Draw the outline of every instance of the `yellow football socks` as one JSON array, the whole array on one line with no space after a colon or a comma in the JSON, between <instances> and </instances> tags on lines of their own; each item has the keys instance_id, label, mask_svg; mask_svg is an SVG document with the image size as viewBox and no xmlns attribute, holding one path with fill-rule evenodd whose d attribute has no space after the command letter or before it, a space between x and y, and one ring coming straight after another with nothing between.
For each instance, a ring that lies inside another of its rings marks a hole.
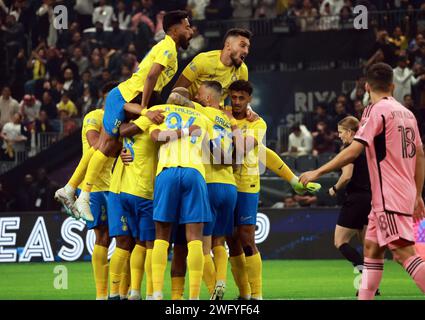
<instances>
[{"instance_id":1,"label":"yellow football socks","mask_svg":"<svg viewBox=\"0 0 425 320\"><path fill-rule=\"evenodd\" d=\"M93 250L92 259L92 263L95 282L96 288L96 300L106 300L108 296L108 271L109 267L108 262L108 248L99 245L95 245Z\"/></svg>"},{"instance_id":2,"label":"yellow football socks","mask_svg":"<svg viewBox=\"0 0 425 320\"><path fill-rule=\"evenodd\" d=\"M129 256L126 261L124 265L123 270L121 274L120 286L119 287L119 292L121 299L126 299L128 295L131 281L130 266L130 256Z\"/></svg>"},{"instance_id":3,"label":"yellow football socks","mask_svg":"<svg viewBox=\"0 0 425 320\"><path fill-rule=\"evenodd\" d=\"M171 277L171 299L174 300L183 300L184 287L185 283L185 277Z\"/></svg>"},{"instance_id":4,"label":"yellow football socks","mask_svg":"<svg viewBox=\"0 0 425 320\"><path fill-rule=\"evenodd\" d=\"M282 178L286 181L290 183L295 180L292 179L295 177L297 182L298 180L295 175L292 171L283 161L276 152L268 148L266 148L266 167Z\"/></svg>"},{"instance_id":5,"label":"yellow football socks","mask_svg":"<svg viewBox=\"0 0 425 320\"><path fill-rule=\"evenodd\" d=\"M202 241L198 240L194 240L187 243L188 249L187 264L189 275L189 300L198 300L199 298L202 279L204 261L203 248Z\"/></svg>"},{"instance_id":6,"label":"yellow football socks","mask_svg":"<svg viewBox=\"0 0 425 320\"><path fill-rule=\"evenodd\" d=\"M153 249L152 254L152 271L153 293L154 299L163 299L162 295L164 282L164 276L167 263L168 252L169 242L162 240L155 240Z\"/></svg>"},{"instance_id":7,"label":"yellow football socks","mask_svg":"<svg viewBox=\"0 0 425 320\"><path fill-rule=\"evenodd\" d=\"M245 265L249 283L251 288L251 297L254 299L262 299L262 263L261 256L259 252L251 256L246 257L246 263Z\"/></svg>"},{"instance_id":8,"label":"yellow football socks","mask_svg":"<svg viewBox=\"0 0 425 320\"><path fill-rule=\"evenodd\" d=\"M68 182L68 185L75 189L83 182L90 161L94 153L95 153L95 150L92 146L90 149L85 152L80 160L80 161L72 176Z\"/></svg>"},{"instance_id":9,"label":"yellow football socks","mask_svg":"<svg viewBox=\"0 0 425 320\"><path fill-rule=\"evenodd\" d=\"M248 280L248 276L245 267L245 256L246 255L242 254L238 256L230 257L229 259L231 266L231 270L236 284L239 290L240 297L246 299L250 299L251 295L251 289Z\"/></svg>"},{"instance_id":10,"label":"yellow football socks","mask_svg":"<svg viewBox=\"0 0 425 320\"><path fill-rule=\"evenodd\" d=\"M153 295L152 273L152 249L147 249L146 252L145 266L146 280L146 296L148 297L152 297Z\"/></svg>"},{"instance_id":11,"label":"yellow football socks","mask_svg":"<svg viewBox=\"0 0 425 320\"><path fill-rule=\"evenodd\" d=\"M109 158L100 151L101 150L96 150L90 160L87 169L87 173L86 171L85 177L82 188L81 187L82 191L87 192L91 192L91 190L98 176L102 171L104 166L108 159Z\"/></svg>"},{"instance_id":12,"label":"yellow football socks","mask_svg":"<svg viewBox=\"0 0 425 320\"><path fill-rule=\"evenodd\" d=\"M205 257L204 258L203 279L205 283L210 294L212 294L214 291L216 280L216 272L214 263L211 254L207 254L203 256Z\"/></svg>"},{"instance_id":13,"label":"yellow football socks","mask_svg":"<svg viewBox=\"0 0 425 320\"><path fill-rule=\"evenodd\" d=\"M221 281L226 282L227 274L228 255L224 246L217 246L212 249L214 256L214 261L216 272L216 281Z\"/></svg>"},{"instance_id":14,"label":"yellow football socks","mask_svg":"<svg viewBox=\"0 0 425 320\"><path fill-rule=\"evenodd\" d=\"M131 254L130 261L131 283L131 289L140 292L141 284L143 278L145 267L146 247L136 244Z\"/></svg>"},{"instance_id":15,"label":"yellow football socks","mask_svg":"<svg viewBox=\"0 0 425 320\"><path fill-rule=\"evenodd\" d=\"M117 247L114 252L111 258L110 263L110 297L113 297L119 295L119 291L121 279L121 273L123 272L125 265L128 261L130 254L130 252Z\"/></svg>"}]
</instances>

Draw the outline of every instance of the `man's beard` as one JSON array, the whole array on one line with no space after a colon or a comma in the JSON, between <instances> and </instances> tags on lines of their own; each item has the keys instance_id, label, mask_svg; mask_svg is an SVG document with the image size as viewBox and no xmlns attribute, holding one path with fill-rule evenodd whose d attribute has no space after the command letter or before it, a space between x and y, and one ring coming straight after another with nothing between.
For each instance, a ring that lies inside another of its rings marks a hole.
<instances>
[{"instance_id":1,"label":"man's beard","mask_svg":"<svg viewBox=\"0 0 425 320\"><path fill-rule=\"evenodd\" d=\"M184 50L188 49L189 45L190 39L189 40L184 37L185 36L180 36L179 40L180 44L180 47Z\"/></svg>"},{"instance_id":2,"label":"man's beard","mask_svg":"<svg viewBox=\"0 0 425 320\"><path fill-rule=\"evenodd\" d=\"M243 64L238 62L237 62L236 58L234 57L238 54L232 54L230 57L233 64L236 68L238 68Z\"/></svg>"}]
</instances>

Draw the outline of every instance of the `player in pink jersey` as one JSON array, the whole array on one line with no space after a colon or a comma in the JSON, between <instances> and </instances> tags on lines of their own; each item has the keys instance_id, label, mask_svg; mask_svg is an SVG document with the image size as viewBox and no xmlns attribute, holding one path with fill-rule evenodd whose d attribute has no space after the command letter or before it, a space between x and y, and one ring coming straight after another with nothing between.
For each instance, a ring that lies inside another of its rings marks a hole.
<instances>
[{"instance_id":1,"label":"player in pink jersey","mask_svg":"<svg viewBox=\"0 0 425 320\"><path fill-rule=\"evenodd\" d=\"M359 296L360 300L372 300L382 278L385 248L389 248L398 262L403 266L421 290L425 293L425 262L416 253L414 247L414 239L413 220L423 219L425 215L424 203L421 195L424 183L425 169L425 163L423 147L420 137L417 123L413 114L394 99L391 95L394 88L392 67L383 63L376 63L367 70L365 90L370 94L372 104L364 110L360 127L352 144L337 155L333 160L314 171L307 172L300 176L300 182L304 184L317 179L324 174L335 170L350 163L359 156L365 147L372 188L372 210L368 217L369 221L364 244L364 267Z\"/></svg>"}]
</instances>

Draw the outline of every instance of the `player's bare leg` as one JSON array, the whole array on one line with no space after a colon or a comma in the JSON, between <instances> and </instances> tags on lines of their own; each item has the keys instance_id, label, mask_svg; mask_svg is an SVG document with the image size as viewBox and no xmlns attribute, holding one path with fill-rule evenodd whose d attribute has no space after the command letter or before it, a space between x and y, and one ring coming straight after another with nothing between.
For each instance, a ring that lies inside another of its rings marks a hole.
<instances>
[{"instance_id":1,"label":"player's bare leg","mask_svg":"<svg viewBox=\"0 0 425 320\"><path fill-rule=\"evenodd\" d=\"M214 257L214 261L216 272L216 279L215 288L211 300L221 300L223 299L226 287L227 272L227 268L228 256L225 247L225 237L223 236L218 237L212 236L212 249Z\"/></svg>"},{"instance_id":2,"label":"player's bare leg","mask_svg":"<svg viewBox=\"0 0 425 320\"><path fill-rule=\"evenodd\" d=\"M98 143L98 149L95 151L88 164L87 169L83 183L81 194L75 202L73 207L84 220L93 221L93 217L89 205L89 198L92 187L100 173L101 173L109 157L115 157L117 153L121 150L121 143L116 138L111 136L104 131L101 131Z\"/></svg>"},{"instance_id":3,"label":"player's bare leg","mask_svg":"<svg viewBox=\"0 0 425 320\"><path fill-rule=\"evenodd\" d=\"M356 268L361 272L363 264L363 259L359 253L349 244L351 240L354 236L358 235L359 230L344 227L337 225L335 229L334 240L334 244L335 246L347 260L351 262L355 268Z\"/></svg>"}]
</instances>

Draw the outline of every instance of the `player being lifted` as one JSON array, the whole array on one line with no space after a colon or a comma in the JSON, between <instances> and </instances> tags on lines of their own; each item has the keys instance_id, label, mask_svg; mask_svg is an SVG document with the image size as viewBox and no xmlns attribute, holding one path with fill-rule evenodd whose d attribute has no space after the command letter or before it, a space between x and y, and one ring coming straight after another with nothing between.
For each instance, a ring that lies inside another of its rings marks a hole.
<instances>
[{"instance_id":1,"label":"player being lifted","mask_svg":"<svg viewBox=\"0 0 425 320\"><path fill-rule=\"evenodd\" d=\"M131 78L123 82L111 91L106 99L105 112L103 123L104 129L101 133L97 146L89 149L82 158L74 173L66 186L58 190L55 194L55 198L65 206L73 210L75 215L89 221L93 220L89 205L89 194L100 172L102 172L105 164L121 146L117 141L119 134L119 128L125 117L125 110L138 114L142 113L158 124L164 119L159 110L154 112L148 111L145 107L158 104L159 95L163 88L173 77L178 68L177 61L177 50L181 48L186 49L193 34L185 11L170 11L164 17L163 25L166 37L151 49L140 64L137 71L133 74ZM76 188L83 181L82 192L74 204L74 196ZM130 102L141 97L141 106Z\"/></svg>"},{"instance_id":2,"label":"player being lifted","mask_svg":"<svg viewBox=\"0 0 425 320\"><path fill-rule=\"evenodd\" d=\"M194 99L203 81L218 81L222 86L223 90L222 92L221 103L222 107L228 95L229 86L236 80L248 80L248 68L244 61L249 54L250 42L252 35L249 30L237 28L234 28L227 31L223 40L223 48L220 50L215 50L198 54L185 68L179 77L174 87L184 87L189 89L190 95L190 99ZM289 183L290 183L296 193L301 194L308 192L315 193L320 189L320 185L316 183L307 184L307 186L303 186L295 175L291 170L273 150L266 148L266 166L269 169ZM252 116L252 110L248 106L248 118L254 120L257 116Z\"/></svg>"},{"instance_id":3,"label":"player being lifted","mask_svg":"<svg viewBox=\"0 0 425 320\"><path fill-rule=\"evenodd\" d=\"M384 263L384 254L387 247L392 251L394 257L406 270L421 290L425 293L425 261L415 253L414 240L413 220L422 219L425 214L424 203L422 197L425 169L424 153L415 116L391 96L394 88L393 79L393 72L392 67L384 63L376 63L367 70L365 90L370 94L372 104L364 110L361 122L361 126L349 147L340 152L333 160L314 171L307 172L301 175L300 180L304 184L315 180L324 174L335 170L353 162L362 152L366 147L366 153L371 182L372 198L372 209L370 213L365 239L364 250L364 266L361 286L359 292L359 300L369 300L373 299L381 281Z\"/></svg>"}]
</instances>

